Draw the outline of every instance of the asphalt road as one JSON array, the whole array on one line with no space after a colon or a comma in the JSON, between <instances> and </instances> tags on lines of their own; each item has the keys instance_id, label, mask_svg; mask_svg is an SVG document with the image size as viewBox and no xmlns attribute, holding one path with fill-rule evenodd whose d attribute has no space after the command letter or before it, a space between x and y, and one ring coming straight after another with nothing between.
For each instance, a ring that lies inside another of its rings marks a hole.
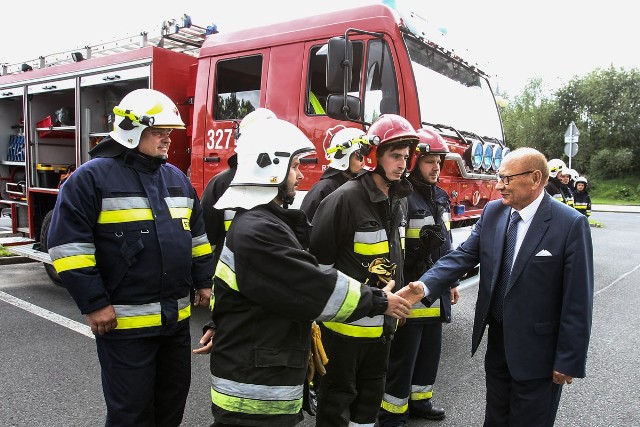
<instances>
[{"instance_id":1,"label":"asphalt road","mask_svg":"<svg viewBox=\"0 0 640 427\"><path fill-rule=\"evenodd\" d=\"M64 289L53 286L49 281L40 263L0 265L0 426L37 426L58 427L103 425L105 409L100 383L100 373L95 352L95 342L87 332L83 318ZM596 292L594 304L594 321L586 378L565 387L556 426L640 426L640 370L637 366L640 356L640 293L636 291L640 281L640 253L637 248L640 237L640 213L595 212L593 218L603 224L604 228L592 228L595 255ZM441 422L411 420L410 426L482 426L485 392L483 363L484 343L474 358L470 357L471 328L477 287L473 285L463 289L461 301L454 309L454 323L445 326L442 363L435 387L434 400L447 409L447 418ZM192 356L192 384L183 426L206 426L210 425L208 357ZM196 308L192 316L192 341L195 349L202 324L207 321L207 310ZM307 416L301 427L314 426L314 419Z\"/></svg>"}]
</instances>

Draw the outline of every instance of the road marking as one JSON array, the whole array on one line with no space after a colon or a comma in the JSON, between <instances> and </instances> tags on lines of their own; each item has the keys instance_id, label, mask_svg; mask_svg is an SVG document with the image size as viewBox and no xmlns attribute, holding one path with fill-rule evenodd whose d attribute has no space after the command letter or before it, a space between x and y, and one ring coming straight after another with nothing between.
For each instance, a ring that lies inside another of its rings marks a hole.
<instances>
[{"instance_id":1,"label":"road marking","mask_svg":"<svg viewBox=\"0 0 640 427\"><path fill-rule=\"evenodd\" d=\"M46 319L79 333L95 340L95 337L91 330L88 326L67 318L35 305L27 302L1 291L0 292L0 299L8 303Z\"/></svg>"},{"instance_id":2,"label":"road marking","mask_svg":"<svg viewBox=\"0 0 640 427\"><path fill-rule=\"evenodd\" d=\"M615 280L612 283L594 293L597 295L604 291L608 289L640 268L640 265L638 265L630 271L621 275Z\"/></svg>"}]
</instances>

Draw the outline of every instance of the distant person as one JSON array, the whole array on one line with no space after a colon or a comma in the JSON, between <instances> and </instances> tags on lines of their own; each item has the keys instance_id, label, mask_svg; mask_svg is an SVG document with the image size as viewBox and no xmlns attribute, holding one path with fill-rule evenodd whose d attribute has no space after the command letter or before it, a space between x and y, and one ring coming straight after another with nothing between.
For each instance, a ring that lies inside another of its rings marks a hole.
<instances>
[{"instance_id":1,"label":"distant person","mask_svg":"<svg viewBox=\"0 0 640 427\"><path fill-rule=\"evenodd\" d=\"M385 391L378 420L379 427L394 427L406 425L409 417L433 420L445 419L445 410L433 402L434 386L440 361L442 342L443 323L450 323L452 318L452 304L456 304L459 298L458 283L456 279L429 308L421 302L415 303L405 324L398 327L391 345ZM452 237L450 229L450 200L446 191L437 186L442 165L449 150L441 135L429 129L419 129L417 133L420 139L416 151L416 159L408 178L414 190L408 197L408 225L406 235L404 278L407 283L422 275L440 258L452 249Z\"/></svg>"},{"instance_id":2,"label":"distant person","mask_svg":"<svg viewBox=\"0 0 640 427\"><path fill-rule=\"evenodd\" d=\"M487 398L484 426L525 426L546 427L554 424L563 385L585 376L587 355L592 322L594 287L593 250L588 220L574 209L554 201L544 190L550 170L541 152L531 148L518 148L505 157L499 171L496 189L502 194L502 201L489 201L467 240L456 249L443 257L419 279L427 286L427 302L432 303L457 279L480 263L480 274L472 341L472 354L477 350L487 325L489 329L485 365Z\"/></svg>"},{"instance_id":3,"label":"distant person","mask_svg":"<svg viewBox=\"0 0 640 427\"><path fill-rule=\"evenodd\" d=\"M103 390L107 409L106 426L180 426L191 381L190 291L195 291L195 304L209 306L214 267L211 248L205 233L201 207L195 191L185 174L167 162L172 129L185 129L175 104L165 95L152 89L138 89L127 94L116 109L115 129L90 152L94 158L77 169L63 185L57 198L48 238L53 265L96 336L96 346L101 368Z\"/></svg>"},{"instance_id":4,"label":"distant person","mask_svg":"<svg viewBox=\"0 0 640 427\"><path fill-rule=\"evenodd\" d=\"M312 221L319 204L324 198L350 179L354 178L362 170L363 160L363 156L360 150L362 144L357 141L365 136L365 132L359 129L353 128L344 128L337 132L331 139L330 146L328 150L330 160L326 170L322 175L319 181L315 183L305 196L301 205L301 210L305 212L309 221Z\"/></svg>"},{"instance_id":5,"label":"distant person","mask_svg":"<svg viewBox=\"0 0 640 427\"><path fill-rule=\"evenodd\" d=\"M568 169L563 161L559 159L552 159L548 161L549 169L549 178L547 183L545 189L553 198L561 202L570 206L573 206L573 201L572 194L570 194L570 190L567 185L568 179L564 184L564 178L560 179L563 175L563 171L568 171Z\"/></svg>"},{"instance_id":6,"label":"distant person","mask_svg":"<svg viewBox=\"0 0 640 427\"><path fill-rule=\"evenodd\" d=\"M591 216L591 199L588 190L588 180L584 177L578 177L575 182L574 205L575 209L576 209L584 215L588 217Z\"/></svg>"}]
</instances>

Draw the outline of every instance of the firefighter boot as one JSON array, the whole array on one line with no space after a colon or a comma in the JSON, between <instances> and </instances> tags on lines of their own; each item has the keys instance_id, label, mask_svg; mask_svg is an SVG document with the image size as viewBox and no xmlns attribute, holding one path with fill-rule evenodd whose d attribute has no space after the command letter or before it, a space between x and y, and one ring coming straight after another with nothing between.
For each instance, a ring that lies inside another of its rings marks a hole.
<instances>
[{"instance_id":1,"label":"firefighter boot","mask_svg":"<svg viewBox=\"0 0 640 427\"><path fill-rule=\"evenodd\" d=\"M421 418L431 420L441 420L445 418L445 411L442 407L436 406L431 402L431 399L425 399L427 400L410 401L409 405L410 407L409 412L411 417L417 418Z\"/></svg>"}]
</instances>

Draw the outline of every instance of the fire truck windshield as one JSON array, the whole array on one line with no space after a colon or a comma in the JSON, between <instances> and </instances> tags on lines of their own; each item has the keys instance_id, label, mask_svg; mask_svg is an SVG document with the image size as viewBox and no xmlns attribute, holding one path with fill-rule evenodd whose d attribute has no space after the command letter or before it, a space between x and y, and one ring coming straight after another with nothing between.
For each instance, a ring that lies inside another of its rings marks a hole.
<instances>
[{"instance_id":1,"label":"fire truck windshield","mask_svg":"<svg viewBox=\"0 0 640 427\"><path fill-rule=\"evenodd\" d=\"M428 45L411 37L405 38L411 60L418 94L422 122L436 123L449 126L461 131L473 133L482 137L502 141L503 135L498 109L488 82L485 77L468 67Z\"/></svg>"}]
</instances>

